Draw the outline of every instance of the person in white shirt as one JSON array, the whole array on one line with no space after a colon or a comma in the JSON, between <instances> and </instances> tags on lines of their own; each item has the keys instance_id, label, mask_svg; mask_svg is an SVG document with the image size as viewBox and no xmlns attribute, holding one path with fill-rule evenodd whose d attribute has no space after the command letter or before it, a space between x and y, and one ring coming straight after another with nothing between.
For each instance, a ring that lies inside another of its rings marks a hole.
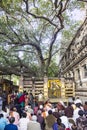
<instances>
[{"instance_id":1,"label":"person in white shirt","mask_svg":"<svg viewBox=\"0 0 87 130\"><path fill-rule=\"evenodd\" d=\"M43 95L41 91L40 92L38 96L38 101L41 102L43 101Z\"/></svg>"},{"instance_id":2,"label":"person in white shirt","mask_svg":"<svg viewBox=\"0 0 87 130\"><path fill-rule=\"evenodd\" d=\"M70 127L70 126L67 116L66 117L64 111L61 111L60 114L61 123L63 123L67 129L68 128Z\"/></svg>"},{"instance_id":3,"label":"person in white shirt","mask_svg":"<svg viewBox=\"0 0 87 130\"><path fill-rule=\"evenodd\" d=\"M76 108L74 110L73 115L73 119L75 122L76 124L76 120L79 116L78 112L79 112L80 109L81 111L80 104L76 104Z\"/></svg>"},{"instance_id":4,"label":"person in white shirt","mask_svg":"<svg viewBox=\"0 0 87 130\"><path fill-rule=\"evenodd\" d=\"M22 113L22 116L19 121L19 130L27 130L27 126L29 122L29 118L28 120L27 115L24 111L24 113Z\"/></svg>"}]
</instances>

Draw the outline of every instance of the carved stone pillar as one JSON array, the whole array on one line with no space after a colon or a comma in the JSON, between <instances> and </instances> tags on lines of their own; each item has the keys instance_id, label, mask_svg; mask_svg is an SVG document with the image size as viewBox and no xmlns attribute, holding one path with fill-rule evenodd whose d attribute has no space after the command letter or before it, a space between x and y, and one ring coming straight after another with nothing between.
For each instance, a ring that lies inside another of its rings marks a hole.
<instances>
[{"instance_id":1,"label":"carved stone pillar","mask_svg":"<svg viewBox=\"0 0 87 130\"><path fill-rule=\"evenodd\" d=\"M75 77L75 73L73 69L72 74L73 72L73 77L74 87L76 90L76 84Z\"/></svg>"},{"instance_id":2,"label":"carved stone pillar","mask_svg":"<svg viewBox=\"0 0 87 130\"><path fill-rule=\"evenodd\" d=\"M65 79L63 78L61 78L61 84L62 82L61 91L61 97L64 98L65 98Z\"/></svg>"},{"instance_id":3,"label":"carved stone pillar","mask_svg":"<svg viewBox=\"0 0 87 130\"><path fill-rule=\"evenodd\" d=\"M48 77L46 76L44 76L44 99L48 99Z\"/></svg>"},{"instance_id":4,"label":"carved stone pillar","mask_svg":"<svg viewBox=\"0 0 87 130\"><path fill-rule=\"evenodd\" d=\"M82 68L79 64L79 77L80 83L80 87L82 87Z\"/></svg>"}]
</instances>

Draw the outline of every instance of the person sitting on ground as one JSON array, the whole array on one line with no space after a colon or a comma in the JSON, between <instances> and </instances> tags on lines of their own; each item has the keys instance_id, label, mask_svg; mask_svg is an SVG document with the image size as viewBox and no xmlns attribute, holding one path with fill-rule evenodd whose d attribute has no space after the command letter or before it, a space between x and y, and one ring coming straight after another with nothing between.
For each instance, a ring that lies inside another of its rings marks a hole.
<instances>
[{"instance_id":1,"label":"person sitting on ground","mask_svg":"<svg viewBox=\"0 0 87 130\"><path fill-rule=\"evenodd\" d=\"M66 117L64 111L61 111L60 114L60 118L62 123L65 125L66 129L71 128L69 126L69 122L67 116Z\"/></svg>"},{"instance_id":2,"label":"person sitting on ground","mask_svg":"<svg viewBox=\"0 0 87 130\"><path fill-rule=\"evenodd\" d=\"M85 112L87 112L87 101L85 101L85 104L83 106Z\"/></svg>"},{"instance_id":3,"label":"person sitting on ground","mask_svg":"<svg viewBox=\"0 0 87 130\"><path fill-rule=\"evenodd\" d=\"M9 118L9 120L10 124L7 124L4 129L5 130L18 130L18 127L14 124L13 124L15 120L15 119L16 118L13 117ZM1 130L1 129L0 128L0 130Z\"/></svg>"},{"instance_id":4,"label":"person sitting on ground","mask_svg":"<svg viewBox=\"0 0 87 130\"><path fill-rule=\"evenodd\" d=\"M48 111L52 109L52 104L50 103L50 99L48 99L44 104L44 108L47 112Z\"/></svg>"},{"instance_id":5,"label":"person sitting on ground","mask_svg":"<svg viewBox=\"0 0 87 130\"><path fill-rule=\"evenodd\" d=\"M30 120L27 126L27 130L41 130L41 127L39 122L37 122L37 116L35 115L33 115L32 118L31 122Z\"/></svg>"},{"instance_id":6,"label":"person sitting on ground","mask_svg":"<svg viewBox=\"0 0 87 130\"><path fill-rule=\"evenodd\" d=\"M74 109L73 114L73 119L75 122L76 124L76 120L79 116L78 112L79 112L80 109L81 111L80 104L78 102L76 105L76 109Z\"/></svg>"},{"instance_id":7,"label":"person sitting on ground","mask_svg":"<svg viewBox=\"0 0 87 130\"><path fill-rule=\"evenodd\" d=\"M60 118L58 116L57 121L57 122L59 130L65 130L65 125L62 123Z\"/></svg>"},{"instance_id":8,"label":"person sitting on ground","mask_svg":"<svg viewBox=\"0 0 87 130\"><path fill-rule=\"evenodd\" d=\"M42 115L42 111L40 110L38 110L37 115L37 121L40 123L41 129L42 130L46 129L45 128L45 120L43 116Z\"/></svg>"},{"instance_id":9,"label":"person sitting on ground","mask_svg":"<svg viewBox=\"0 0 87 130\"><path fill-rule=\"evenodd\" d=\"M46 130L53 130L53 128L52 128L54 123L56 122L56 119L52 112L52 110L49 110L48 113L48 115L45 119L46 127L45 125Z\"/></svg>"},{"instance_id":10,"label":"person sitting on ground","mask_svg":"<svg viewBox=\"0 0 87 130\"><path fill-rule=\"evenodd\" d=\"M77 130L77 128L76 124L72 118L67 119L69 120L71 130Z\"/></svg>"},{"instance_id":11,"label":"person sitting on ground","mask_svg":"<svg viewBox=\"0 0 87 130\"><path fill-rule=\"evenodd\" d=\"M66 116L69 118L71 118L73 115L73 107L70 105L73 105L69 102L67 107L66 107L64 111Z\"/></svg>"},{"instance_id":12,"label":"person sitting on ground","mask_svg":"<svg viewBox=\"0 0 87 130\"><path fill-rule=\"evenodd\" d=\"M19 121L19 126L20 130L27 130L27 125L29 122L29 118L28 120L27 115L24 111L24 113L22 113L22 116Z\"/></svg>"},{"instance_id":13,"label":"person sitting on ground","mask_svg":"<svg viewBox=\"0 0 87 130\"><path fill-rule=\"evenodd\" d=\"M59 101L57 105L58 111L65 110L65 105L63 101Z\"/></svg>"},{"instance_id":14,"label":"person sitting on ground","mask_svg":"<svg viewBox=\"0 0 87 130\"><path fill-rule=\"evenodd\" d=\"M78 115L79 113L79 116L76 120L77 130L84 130L82 129L86 126L87 122L87 119L84 114L84 111L80 110L79 109Z\"/></svg>"},{"instance_id":15,"label":"person sitting on ground","mask_svg":"<svg viewBox=\"0 0 87 130\"><path fill-rule=\"evenodd\" d=\"M31 109L31 105L27 105L29 106L25 106L25 110L24 110L27 115L27 117L30 121L31 119L31 114L34 114L34 112L32 108Z\"/></svg>"},{"instance_id":16,"label":"person sitting on ground","mask_svg":"<svg viewBox=\"0 0 87 130\"><path fill-rule=\"evenodd\" d=\"M53 115L56 117L54 118L59 118L60 115L59 114L57 106L55 106L54 108Z\"/></svg>"}]
</instances>

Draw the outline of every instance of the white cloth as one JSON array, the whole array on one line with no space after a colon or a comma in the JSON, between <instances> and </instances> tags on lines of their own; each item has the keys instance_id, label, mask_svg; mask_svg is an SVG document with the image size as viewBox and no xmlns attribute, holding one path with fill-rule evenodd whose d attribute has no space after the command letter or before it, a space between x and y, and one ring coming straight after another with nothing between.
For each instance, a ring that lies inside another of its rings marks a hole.
<instances>
[{"instance_id":1,"label":"white cloth","mask_svg":"<svg viewBox=\"0 0 87 130\"><path fill-rule=\"evenodd\" d=\"M38 101L43 101L43 94L41 92L38 96Z\"/></svg>"},{"instance_id":2,"label":"white cloth","mask_svg":"<svg viewBox=\"0 0 87 130\"><path fill-rule=\"evenodd\" d=\"M82 104L82 101L80 99L76 99L74 102L75 104L80 103Z\"/></svg>"},{"instance_id":3,"label":"white cloth","mask_svg":"<svg viewBox=\"0 0 87 130\"><path fill-rule=\"evenodd\" d=\"M29 112L30 114L34 112L32 108L30 107L32 106L27 105L29 106L25 106L25 111Z\"/></svg>"},{"instance_id":4,"label":"white cloth","mask_svg":"<svg viewBox=\"0 0 87 130\"><path fill-rule=\"evenodd\" d=\"M80 111L78 110L82 110L80 108L76 108L73 113L73 119L76 123L76 120L79 116L78 112Z\"/></svg>"},{"instance_id":5,"label":"white cloth","mask_svg":"<svg viewBox=\"0 0 87 130\"><path fill-rule=\"evenodd\" d=\"M19 130L27 130L27 126L29 122L29 119L27 118L21 118L19 121Z\"/></svg>"},{"instance_id":6,"label":"white cloth","mask_svg":"<svg viewBox=\"0 0 87 130\"><path fill-rule=\"evenodd\" d=\"M37 121L37 116L35 115L33 115L31 119L33 120L31 121Z\"/></svg>"},{"instance_id":7,"label":"white cloth","mask_svg":"<svg viewBox=\"0 0 87 130\"><path fill-rule=\"evenodd\" d=\"M30 121L28 124L27 130L41 130L41 127L39 122L34 121Z\"/></svg>"},{"instance_id":8,"label":"white cloth","mask_svg":"<svg viewBox=\"0 0 87 130\"><path fill-rule=\"evenodd\" d=\"M9 117L9 113L6 112L2 110L1 112L0 110L0 115L2 113L4 115L4 119L5 118Z\"/></svg>"},{"instance_id":9,"label":"white cloth","mask_svg":"<svg viewBox=\"0 0 87 130\"><path fill-rule=\"evenodd\" d=\"M62 123L64 124L66 128L69 128L69 122L67 117L65 116L61 116L60 118Z\"/></svg>"}]
</instances>

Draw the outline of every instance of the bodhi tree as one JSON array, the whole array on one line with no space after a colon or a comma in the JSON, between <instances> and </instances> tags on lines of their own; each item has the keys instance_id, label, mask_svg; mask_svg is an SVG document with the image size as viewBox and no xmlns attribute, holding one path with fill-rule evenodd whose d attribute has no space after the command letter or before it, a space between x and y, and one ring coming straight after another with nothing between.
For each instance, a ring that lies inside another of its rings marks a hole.
<instances>
[{"instance_id":1,"label":"bodhi tree","mask_svg":"<svg viewBox=\"0 0 87 130\"><path fill-rule=\"evenodd\" d=\"M1 56L0 60L1 64L0 65L1 71L8 73L6 74L11 74L20 75L22 71L25 77L26 76L42 76L45 74L43 73L49 74L49 67L50 69L52 66L52 71L57 72L56 66L55 63L58 62L56 57L54 56L58 55L60 43L59 37L64 28L65 24L65 19L68 8L72 1L68 0L1 0L0 5L1 12L0 19L0 46L1 52L0 50ZM53 65L55 66L53 69Z\"/></svg>"}]
</instances>

